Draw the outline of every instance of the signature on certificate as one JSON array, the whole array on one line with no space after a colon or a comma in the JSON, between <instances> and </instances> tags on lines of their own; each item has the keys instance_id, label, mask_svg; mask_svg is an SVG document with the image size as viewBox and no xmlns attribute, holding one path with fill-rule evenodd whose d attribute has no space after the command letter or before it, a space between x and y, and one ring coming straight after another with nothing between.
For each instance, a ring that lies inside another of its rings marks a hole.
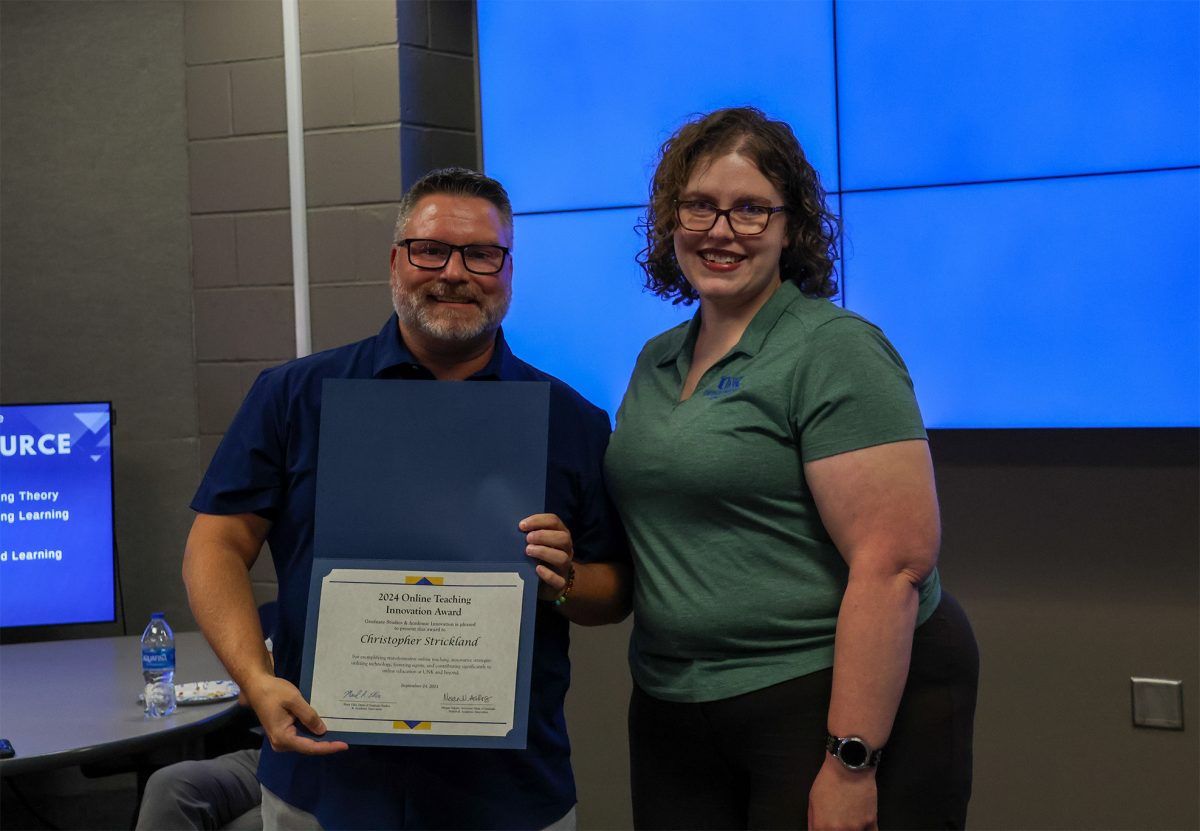
<instances>
[{"instance_id":1,"label":"signature on certificate","mask_svg":"<svg viewBox=\"0 0 1200 831\"><path fill-rule=\"evenodd\" d=\"M341 700L376 700L381 699L381 694L379 690L359 689L346 689L342 695Z\"/></svg>"},{"instance_id":2,"label":"signature on certificate","mask_svg":"<svg viewBox=\"0 0 1200 831\"><path fill-rule=\"evenodd\" d=\"M489 703L494 696L476 693L467 693L458 695L447 693L443 693L443 701L449 703L467 702L476 703Z\"/></svg>"}]
</instances>

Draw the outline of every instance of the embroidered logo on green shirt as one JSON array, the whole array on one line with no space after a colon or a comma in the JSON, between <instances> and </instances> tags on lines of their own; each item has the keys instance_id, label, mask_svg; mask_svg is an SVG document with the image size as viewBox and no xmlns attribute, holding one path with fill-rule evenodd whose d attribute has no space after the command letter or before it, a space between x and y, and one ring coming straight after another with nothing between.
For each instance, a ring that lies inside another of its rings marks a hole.
<instances>
[{"instance_id":1,"label":"embroidered logo on green shirt","mask_svg":"<svg viewBox=\"0 0 1200 831\"><path fill-rule=\"evenodd\" d=\"M708 389L704 391L704 395L710 399L718 399L731 394L739 389L744 376L732 376L724 375L720 377L715 389Z\"/></svg>"}]
</instances>

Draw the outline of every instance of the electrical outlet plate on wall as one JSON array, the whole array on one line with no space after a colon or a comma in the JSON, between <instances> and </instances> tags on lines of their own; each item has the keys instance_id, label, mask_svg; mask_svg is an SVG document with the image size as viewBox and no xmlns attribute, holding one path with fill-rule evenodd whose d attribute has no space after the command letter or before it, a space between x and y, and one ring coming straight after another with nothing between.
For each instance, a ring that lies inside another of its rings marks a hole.
<instances>
[{"instance_id":1,"label":"electrical outlet plate on wall","mask_svg":"<svg viewBox=\"0 0 1200 831\"><path fill-rule=\"evenodd\" d=\"M1133 724L1137 726L1180 730L1184 729L1183 712L1182 681L1163 679L1131 677L1131 685Z\"/></svg>"}]
</instances>

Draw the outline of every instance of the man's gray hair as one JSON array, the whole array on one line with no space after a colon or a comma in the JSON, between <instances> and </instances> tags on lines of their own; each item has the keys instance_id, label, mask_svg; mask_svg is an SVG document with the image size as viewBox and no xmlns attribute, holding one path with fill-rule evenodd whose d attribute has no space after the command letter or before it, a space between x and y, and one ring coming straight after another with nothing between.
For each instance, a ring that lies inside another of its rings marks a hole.
<instances>
[{"instance_id":1,"label":"man's gray hair","mask_svg":"<svg viewBox=\"0 0 1200 831\"><path fill-rule=\"evenodd\" d=\"M404 238L407 224L416 205L425 197L438 194L483 198L496 207L506 231L512 237L512 206L507 192L498 181L478 172L460 167L449 167L430 171L417 180L402 197L394 230L394 242Z\"/></svg>"}]
</instances>

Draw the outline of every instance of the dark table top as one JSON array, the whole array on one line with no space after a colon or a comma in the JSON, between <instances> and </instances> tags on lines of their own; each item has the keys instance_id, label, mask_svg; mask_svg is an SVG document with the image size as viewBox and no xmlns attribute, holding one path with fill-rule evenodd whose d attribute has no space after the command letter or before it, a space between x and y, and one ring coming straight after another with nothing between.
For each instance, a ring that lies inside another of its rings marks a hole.
<instances>
[{"instance_id":1,"label":"dark table top","mask_svg":"<svg viewBox=\"0 0 1200 831\"><path fill-rule=\"evenodd\" d=\"M223 725L240 709L235 700L179 707L173 715L159 719L145 718L138 696L142 691L139 636L0 645L0 737L11 741L17 756L0 761L0 777L69 766L150 750L161 745L180 742ZM227 679L228 674L199 632L176 633L176 684Z\"/></svg>"}]
</instances>

